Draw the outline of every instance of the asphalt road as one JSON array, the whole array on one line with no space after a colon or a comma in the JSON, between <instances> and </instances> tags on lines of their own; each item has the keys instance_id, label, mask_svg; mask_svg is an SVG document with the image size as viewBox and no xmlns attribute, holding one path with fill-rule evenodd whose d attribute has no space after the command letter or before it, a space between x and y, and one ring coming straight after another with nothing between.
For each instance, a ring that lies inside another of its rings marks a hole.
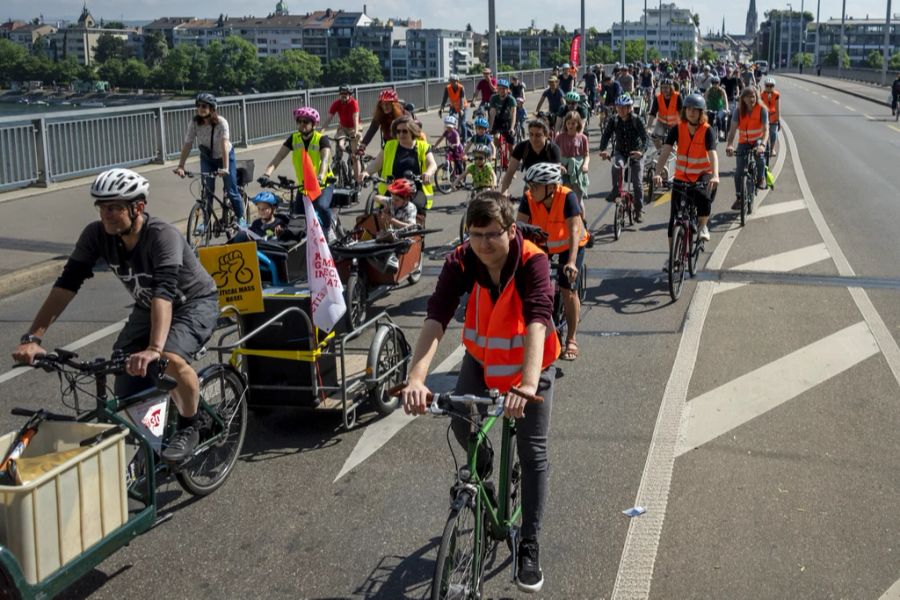
<instances>
[{"instance_id":1,"label":"asphalt road","mask_svg":"<svg viewBox=\"0 0 900 600\"><path fill-rule=\"evenodd\" d=\"M643 223L613 242L606 202L596 194L609 188L608 164L593 157L587 222L597 222L598 242L587 258L589 288L579 335L580 359L561 365L552 418L550 494L541 539L545 598L880 598L900 577L900 516L892 507L900 489L892 476L900 459L898 391L900 253L892 229L900 219L895 201L900 178L895 166L900 136L879 106L807 83L780 78L784 115L794 143L781 146L776 191L765 194L748 226L739 230L731 204L733 159L721 158L723 181L712 219L713 238L701 260L702 270L676 304L670 301L661 270L668 251L664 232L669 208L663 195ZM226 487L196 502L173 483L164 484L162 498L175 517L112 556L63 596L67 598L419 598L427 595L437 545L446 514L453 467L446 439L447 420L430 417L378 419L366 412L355 430L343 432L334 416L281 410L252 415L243 454ZM443 255L452 248L463 199L457 194L438 197L427 224L444 230L429 237L425 277L419 283L395 289L374 306L388 310L414 341ZM66 345L126 317L129 297L109 275L100 272L51 331L47 345ZM0 383L0 431L11 431L19 422L7 413L11 406L59 406L57 379L35 371ZM47 291L47 286L0 301L0 345L11 350ZM486 597L521 597L510 580L508 554L501 548L491 566ZM446 364L448 373L432 379L435 390L451 386L461 324L449 329L433 365ZM112 335L79 349L83 357L108 354ZM648 507L646 514L629 520L621 511L636 504Z\"/></svg>"}]
</instances>

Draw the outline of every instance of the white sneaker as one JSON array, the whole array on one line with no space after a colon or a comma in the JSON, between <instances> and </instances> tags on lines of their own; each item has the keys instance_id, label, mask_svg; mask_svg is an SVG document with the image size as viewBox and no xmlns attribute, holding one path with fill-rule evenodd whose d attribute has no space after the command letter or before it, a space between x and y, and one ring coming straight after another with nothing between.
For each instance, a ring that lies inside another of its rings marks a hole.
<instances>
[{"instance_id":1,"label":"white sneaker","mask_svg":"<svg viewBox=\"0 0 900 600\"><path fill-rule=\"evenodd\" d=\"M709 241L710 239L710 234L707 226L704 225L700 230L699 233L699 240L702 241Z\"/></svg>"},{"instance_id":2,"label":"white sneaker","mask_svg":"<svg viewBox=\"0 0 900 600\"><path fill-rule=\"evenodd\" d=\"M392 273L395 273L399 271L399 260L396 254L391 254L388 258L386 262L386 266L388 271Z\"/></svg>"}]
</instances>

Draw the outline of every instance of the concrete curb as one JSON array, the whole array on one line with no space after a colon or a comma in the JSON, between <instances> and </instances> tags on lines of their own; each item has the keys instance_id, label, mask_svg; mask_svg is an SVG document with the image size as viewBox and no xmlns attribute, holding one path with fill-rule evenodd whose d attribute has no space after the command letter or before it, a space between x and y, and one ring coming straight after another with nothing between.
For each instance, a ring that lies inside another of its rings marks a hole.
<instances>
[{"instance_id":1,"label":"concrete curb","mask_svg":"<svg viewBox=\"0 0 900 600\"><path fill-rule=\"evenodd\" d=\"M836 91L878 104L884 106L891 107L890 103L877 100L871 97L861 93L848 90L813 79L803 77L799 77L789 74L782 74L782 76L791 78L797 80L811 83Z\"/></svg>"}]
</instances>

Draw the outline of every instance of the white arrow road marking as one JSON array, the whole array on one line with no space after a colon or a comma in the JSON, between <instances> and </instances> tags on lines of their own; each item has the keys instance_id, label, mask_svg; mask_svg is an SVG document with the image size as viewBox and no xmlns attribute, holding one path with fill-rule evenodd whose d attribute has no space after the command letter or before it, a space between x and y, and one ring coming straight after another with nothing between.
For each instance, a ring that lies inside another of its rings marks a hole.
<instances>
[{"instance_id":1,"label":"white arrow road marking","mask_svg":"<svg viewBox=\"0 0 900 600\"><path fill-rule=\"evenodd\" d=\"M765 218L787 213L799 210L803 210L807 208L806 203L802 199L777 203L761 207L755 210L751 218L756 219Z\"/></svg>"},{"instance_id":2,"label":"white arrow road marking","mask_svg":"<svg viewBox=\"0 0 900 600\"><path fill-rule=\"evenodd\" d=\"M676 458L773 409L852 367L879 352L878 346L866 323L861 321L703 394L688 402L683 415L680 446L676 453Z\"/></svg>"},{"instance_id":3,"label":"white arrow road marking","mask_svg":"<svg viewBox=\"0 0 900 600\"><path fill-rule=\"evenodd\" d=\"M880 598L880 600L900 600L900 581L893 584Z\"/></svg>"},{"instance_id":4,"label":"white arrow road marking","mask_svg":"<svg viewBox=\"0 0 900 600\"><path fill-rule=\"evenodd\" d=\"M61 349L73 352L94 342L104 338L117 332L124 328L126 320L124 320L114 323L65 346ZM1 384L23 374L31 371L31 369L23 368L17 368L0 375L0 384Z\"/></svg>"},{"instance_id":5,"label":"white arrow road marking","mask_svg":"<svg viewBox=\"0 0 900 600\"><path fill-rule=\"evenodd\" d=\"M416 418L407 414L399 407L395 412L368 425L333 482L335 482L375 453L400 431ZM465 347L460 345L431 372L428 384L437 388L435 379L443 376L452 371L461 360L465 352Z\"/></svg>"},{"instance_id":6,"label":"white arrow road marking","mask_svg":"<svg viewBox=\"0 0 900 600\"><path fill-rule=\"evenodd\" d=\"M729 270L738 271L787 272L802 268L831 257L824 243L810 246L774 255L735 266ZM713 291L717 294L739 288L750 284L741 282L718 283Z\"/></svg>"}]
</instances>

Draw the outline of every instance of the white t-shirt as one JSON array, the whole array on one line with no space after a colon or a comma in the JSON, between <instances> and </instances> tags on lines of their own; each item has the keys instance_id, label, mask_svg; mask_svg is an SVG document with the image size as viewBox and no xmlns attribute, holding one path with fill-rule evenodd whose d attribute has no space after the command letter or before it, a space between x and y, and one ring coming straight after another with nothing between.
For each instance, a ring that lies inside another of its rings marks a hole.
<instances>
[{"instance_id":1,"label":"white t-shirt","mask_svg":"<svg viewBox=\"0 0 900 600\"><path fill-rule=\"evenodd\" d=\"M222 140L230 140L230 130L227 120L219 115L218 122L214 129L208 122L198 126L195 120L191 119L186 133L184 139L184 144L192 144L196 141L198 146L207 148L212 150L212 157L215 159L222 159Z\"/></svg>"}]
</instances>

